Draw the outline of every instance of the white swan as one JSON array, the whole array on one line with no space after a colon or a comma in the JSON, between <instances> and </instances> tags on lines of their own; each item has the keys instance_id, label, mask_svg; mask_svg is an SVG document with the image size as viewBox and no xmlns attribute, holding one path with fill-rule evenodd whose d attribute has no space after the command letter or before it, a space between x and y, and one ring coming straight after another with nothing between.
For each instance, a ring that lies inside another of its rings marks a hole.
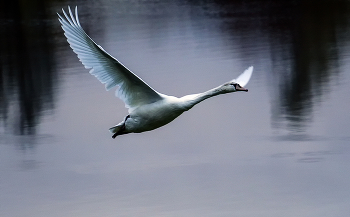
<instances>
[{"instance_id":1,"label":"white swan","mask_svg":"<svg viewBox=\"0 0 350 217\"><path fill-rule=\"evenodd\" d=\"M71 47L87 70L91 68L90 73L96 77L101 83L105 84L106 90L109 90L115 86L119 86L116 95L123 100L129 110L129 113L124 120L115 126L109 129L113 134L112 139L119 135L130 133L138 133L155 129L167 124L183 113L191 108L198 103L208 98L221 94L239 91L249 91L243 87L248 83L253 71L253 66L251 66L242 73L238 78L212 89L202 93L189 95L179 98L162 94L156 91L148 85L117 60L109 54L100 46L95 43L85 32L81 26L78 19L77 6L75 9L75 15L74 17L71 10L68 6L69 15L62 9L65 19L58 14L60 22Z\"/></svg>"}]
</instances>

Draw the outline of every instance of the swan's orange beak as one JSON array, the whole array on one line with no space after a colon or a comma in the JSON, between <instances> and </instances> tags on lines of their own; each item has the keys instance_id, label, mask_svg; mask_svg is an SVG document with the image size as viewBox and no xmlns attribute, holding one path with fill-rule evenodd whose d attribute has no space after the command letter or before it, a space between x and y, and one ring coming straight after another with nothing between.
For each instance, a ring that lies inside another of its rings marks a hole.
<instances>
[{"instance_id":1,"label":"swan's orange beak","mask_svg":"<svg viewBox=\"0 0 350 217\"><path fill-rule=\"evenodd\" d=\"M248 89L242 87L237 85L236 90L237 91L243 91L248 92Z\"/></svg>"}]
</instances>

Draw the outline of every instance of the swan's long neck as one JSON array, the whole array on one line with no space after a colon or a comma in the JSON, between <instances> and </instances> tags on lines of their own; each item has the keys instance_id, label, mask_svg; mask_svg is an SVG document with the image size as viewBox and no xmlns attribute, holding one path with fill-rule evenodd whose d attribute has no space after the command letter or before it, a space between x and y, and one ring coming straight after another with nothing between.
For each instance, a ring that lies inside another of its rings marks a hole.
<instances>
[{"instance_id":1,"label":"swan's long neck","mask_svg":"<svg viewBox=\"0 0 350 217\"><path fill-rule=\"evenodd\" d=\"M222 86L221 86L214 88L202 93L196 94L187 95L183 97L180 98L183 102L186 109L187 110L191 108L195 105L203 101L204 100L209 98L220 94L227 93L226 91L223 91Z\"/></svg>"}]
</instances>

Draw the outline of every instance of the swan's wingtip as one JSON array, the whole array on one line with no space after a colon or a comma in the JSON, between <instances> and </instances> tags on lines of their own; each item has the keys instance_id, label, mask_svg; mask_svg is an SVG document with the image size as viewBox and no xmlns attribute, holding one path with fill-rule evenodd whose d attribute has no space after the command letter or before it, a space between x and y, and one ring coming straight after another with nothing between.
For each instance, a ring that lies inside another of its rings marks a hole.
<instances>
[{"instance_id":1,"label":"swan's wingtip","mask_svg":"<svg viewBox=\"0 0 350 217\"><path fill-rule=\"evenodd\" d=\"M249 71L253 71L254 67L252 64L251 66L250 66L245 70Z\"/></svg>"},{"instance_id":2,"label":"swan's wingtip","mask_svg":"<svg viewBox=\"0 0 350 217\"><path fill-rule=\"evenodd\" d=\"M69 4L67 7L68 11L72 9L71 8ZM78 8L77 4L74 8L74 9L76 12ZM63 12L64 10L64 8L60 8L62 9Z\"/></svg>"},{"instance_id":3,"label":"swan's wingtip","mask_svg":"<svg viewBox=\"0 0 350 217\"><path fill-rule=\"evenodd\" d=\"M239 84L243 87L247 86L246 85L249 81L252 75L254 67L252 65L250 66L241 74L235 79L234 79L231 81Z\"/></svg>"}]
</instances>

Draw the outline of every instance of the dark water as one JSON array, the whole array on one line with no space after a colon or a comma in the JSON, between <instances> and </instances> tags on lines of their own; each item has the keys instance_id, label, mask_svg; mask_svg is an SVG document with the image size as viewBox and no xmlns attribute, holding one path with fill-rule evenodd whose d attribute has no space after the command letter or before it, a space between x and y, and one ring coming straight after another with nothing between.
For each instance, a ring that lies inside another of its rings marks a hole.
<instances>
[{"instance_id":1,"label":"dark water","mask_svg":"<svg viewBox=\"0 0 350 217\"><path fill-rule=\"evenodd\" d=\"M350 99L350 2L346 1L143 1L101 1L96 2L76 1L51 1L11 2L0 10L0 216L209 216L347 216L350 211L350 169L350 137L349 133L350 121L349 103ZM120 121L128 114L122 101L114 97L113 91L108 92L81 64L68 45L58 22L56 12L68 5L79 5L80 23L91 37L158 91L169 95L180 96L204 91L234 78L250 65L256 67L246 93L236 93L219 96L203 102L165 127L147 133L126 135L113 140L107 129Z\"/></svg>"}]
</instances>

